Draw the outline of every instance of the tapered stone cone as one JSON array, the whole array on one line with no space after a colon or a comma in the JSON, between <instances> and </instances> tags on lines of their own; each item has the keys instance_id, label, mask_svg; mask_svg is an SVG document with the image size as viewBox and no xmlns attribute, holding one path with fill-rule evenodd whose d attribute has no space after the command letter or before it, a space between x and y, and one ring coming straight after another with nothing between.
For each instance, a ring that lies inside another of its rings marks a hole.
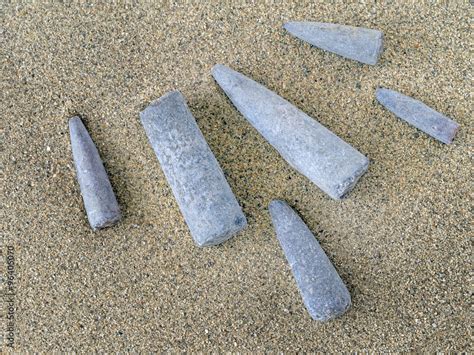
<instances>
[{"instance_id":1,"label":"tapered stone cone","mask_svg":"<svg viewBox=\"0 0 474 355\"><path fill-rule=\"evenodd\" d=\"M214 78L240 112L292 167L308 178L322 190L334 199L340 199L351 190L358 180L367 170L369 161L366 157L326 128L287 101L268 89L243 75L223 65L217 65L211 70Z\"/></svg>"},{"instance_id":2,"label":"tapered stone cone","mask_svg":"<svg viewBox=\"0 0 474 355\"><path fill-rule=\"evenodd\" d=\"M178 90L166 94L148 106L140 115L141 121L150 143L153 148L195 242L199 246L205 246L218 244L230 238L245 227L247 223L246 219L218 163L208 145L187 105L184 97Z\"/></svg>"},{"instance_id":3,"label":"tapered stone cone","mask_svg":"<svg viewBox=\"0 0 474 355\"><path fill-rule=\"evenodd\" d=\"M316 22L288 22L283 27L294 36L324 50L335 53L335 54L367 64L375 65L379 58L383 48L383 35L381 31L370 29L337 24Z\"/></svg>"},{"instance_id":4,"label":"tapered stone cone","mask_svg":"<svg viewBox=\"0 0 474 355\"><path fill-rule=\"evenodd\" d=\"M345 285L332 264L307 226L295 212L283 201L274 200L270 203L269 208L272 220L278 239L290 266L306 308L313 319L320 321L327 321L343 314L351 306L351 297Z\"/></svg>"},{"instance_id":5,"label":"tapered stone cone","mask_svg":"<svg viewBox=\"0 0 474 355\"><path fill-rule=\"evenodd\" d=\"M376 89L376 97L379 102L398 117L426 133L436 139L446 144L451 144L459 128L459 124L449 118L434 110L420 101L407 96L393 90L382 88Z\"/></svg>"},{"instance_id":6,"label":"tapered stone cone","mask_svg":"<svg viewBox=\"0 0 474 355\"><path fill-rule=\"evenodd\" d=\"M79 184L90 226L95 230L111 226L117 223L121 218L120 209L108 177L96 147L82 122L80 118L76 116L70 119L69 124L70 135L73 157L76 169L77 179Z\"/></svg>"}]
</instances>

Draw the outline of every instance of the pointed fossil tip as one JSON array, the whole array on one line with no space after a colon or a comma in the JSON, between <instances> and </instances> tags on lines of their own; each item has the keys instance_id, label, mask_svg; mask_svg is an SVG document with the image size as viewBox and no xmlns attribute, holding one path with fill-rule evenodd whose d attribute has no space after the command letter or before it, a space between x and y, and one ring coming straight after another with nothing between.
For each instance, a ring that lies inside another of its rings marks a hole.
<instances>
[{"instance_id":1,"label":"pointed fossil tip","mask_svg":"<svg viewBox=\"0 0 474 355\"><path fill-rule=\"evenodd\" d=\"M73 126L80 124L82 124L82 121L80 117L78 116L74 116L69 119L69 127L71 128Z\"/></svg>"},{"instance_id":2,"label":"pointed fossil tip","mask_svg":"<svg viewBox=\"0 0 474 355\"><path fill-rule=\"evenodd\" d=\"M285 201L281 200L274 200L269 203L268 209L271 217L273 221L281 216L286 213L291 212L291 208Z\"/></svg>"},{"instance_id":3,"label":"pointed fossil tip","mask_svg":"<svg viewBox=\"0 0 474 355\"><path fill-rule=\"evenodd\" d=\"M73 116L75 117L70 118L68 123L70 135L77 135L88 134L87 130L80 117L78 116Z\"/></svg>"},{"instance_id":4,"label":"pointed fossil tip","mask_svg":"<svg viewBox=\"0 0 474 355\"><path fill-rule=\"evenodd\" d=\"M224 69L228 67L222 64L218 63L219 64L215 64L211 70L212 72L216 71L220 69Z\"/></svg>"},{"instance_id":5,"label":"pointed fossil tip","mask_svg":"<svg viewBox=\"0 0 474 355\"><path fill-rule=\"evenodd\" d=\"M390 91L390 90L380 86L379 85L376 89L376 96L383 94Z\"/></svg>"},{"instance_id":6,"label":"pointed fossil tip","mask_svg":"<svg viewBox=\"0 0 474 355\"><path fill-rule=\"evenodd\" d=\"M222 64L215 64L211 70L211 73L214 78L220 74L229 70L230 70L230 68Z\"/></svg>"},{"instance_id":7,"label":"pointed fossil tip","mask_svg":"<svg viewBox=\"0 0 474 355\"><path fill-rule=\"evenodd\" d=\"M270 212L276 212L283 207L286 207L287 205L287 203L285 201L281 200L273 200L269 203L269 207L268 207Z\"/></svg>"},{"instance_id":8,"label":"pointed fossil tip","mask_svg":"<svg viewBox=\"0 0 474 355\"><path fill-rule=\"evenodd\" d=\"M219 86L226 91L226 88L233 85L234 81L238 78L240 74L229 67L226 66L222 64L217 64L212 68L211 72L212 76Z\"/></svg>"},{"instance_id":9,"label":"pointed fossil tip","mask_svg":"<svg viewBox=\"0 0 474 355\"><path fill-rule=\"evenodd\" d=\"M290 21L285 23L284 22L283 27L284 29L290 32L299 24L302 22L292 21Z\"/></svg>"},{"instance_id":10,"label":"pointed fossil tip","mask_svg":"<svg viewBox=\"0 0 474 355\"><path fill-rule=\"evenodd\" d=\"M383 87L377 87L375 93L375 97L377 101L383 105L385 105L385 101L387 100L388 96L389 95L394 91Z\"/></svg>"}]
</instances>

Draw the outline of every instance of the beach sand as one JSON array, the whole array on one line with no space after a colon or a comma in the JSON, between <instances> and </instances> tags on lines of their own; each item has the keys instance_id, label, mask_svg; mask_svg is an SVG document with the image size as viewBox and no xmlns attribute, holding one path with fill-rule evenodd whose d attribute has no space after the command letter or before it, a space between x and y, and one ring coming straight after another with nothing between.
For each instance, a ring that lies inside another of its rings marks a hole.
<instances>
[{"instance_id":1,"label":"beach sand","mask_svg":"<svg viewBox=\"0 0 474 355\"><path fill-rule=\"evenodd\" d=\"M18 351L220 351L341 351L357 350L402 351L472 350L469 337L471 248L472 202L472 86L470 13L473 7L466 1L445 5L403 2L358 4L318 2L239 6L218 4L178 6L152 4L131 6L18 4L1 5L1 45L2 211L1 226L5 244L14 247L14 348ZM218 247L196 248L139 120L139 113L153 100L174 89L180 89L227 178L250 223L246 230ZM228 65L275 91L370 158L369 169L345 200L336 202L292 169L237 111L211 77L210 70L215 63ZM299 212L332 261L351 292L353 307L341 318L322 324L312 321L304 307L288 265L274 233L267 208L271 199L284 199ZM98 148L123 212L123 221L113 228L93 233L88 225L74 169L68 131L68 118L80 114ZM331 22L378 29L384 32L384 51L377 66L363 65L313 47L289 35L281 27L289 19ZM462 125L452 145L444 145L400 120L376 102L374 93L377 86L388 87L420 100Z\"/></svg>"}]
</instances>

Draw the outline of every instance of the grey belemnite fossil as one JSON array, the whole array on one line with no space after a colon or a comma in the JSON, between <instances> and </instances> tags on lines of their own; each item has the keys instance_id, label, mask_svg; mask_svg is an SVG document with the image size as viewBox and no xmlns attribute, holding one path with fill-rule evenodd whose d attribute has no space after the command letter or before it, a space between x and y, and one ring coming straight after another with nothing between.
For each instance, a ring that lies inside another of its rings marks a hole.
<instances>
[{"instance_id":1,"label":"grey belemnite fossil","mask_svg":"<svg viewBox=\"0 0 474 355\"><path fill-rule=\"evenodd\" d=\"M293 274L307 310L313 319L320 321L327 321L343 314L351 306L351 296L340 276L312 233L296 212L283 201L275 200L269 204L269 209L276 234Z\"/></svg>"},{"instance_id":2,"label":"grey belemnite fossil","mask_svg":"<svg viewBox=\"0 0 474 355\"><path fill-rule=\"evenodd\" d=\"M217 65L211 70L214 78L240 112L292 167L308 178L322 190L334 199L339 199L349 192L368 168L369 159L312 118L270 90L241 74L223 65Z\"/></svg>"},{"instance_id":3,"label":"grey belemnite fossil","mask_svg":"<svg viewBox=\"0 0 474 355\"><path fill-rule=\"evenodd\" d=\"M140 114L140 118L150 143L153 148L195 242L199 246L215 245L221 243L230 238L245 227L248 223L215 157L209 147L186 103L185 97L178 91L172 91L153 102Z\"/></svg>"},{"instance_id":4,"label":"grey belemnite fossil","mask_svg":"<svg viewBox=\"0 0 474 355\"><path fill-rule=\"evenodd\" d=\"M120 209L108 177L96 147L80 118L76 116L70 119L69 124L70 135L73 157L76 169L77 179L79 183L82 196L89 223L93 230L96 230L115 225L121 218Z\"/></svg>"},{"instance_id":5,"label":"grey belemnite fossil","mask_svg":"<svg viewBox=\"0 0 474 355\"><path fill-rule=\"evenodd\" d=\"M402 119L436 139L446 144L451 144L459 128L459 124L431 108L422 102L390 89L382 88L376 88L376 97L379 102L398 117Z\"/></svg>"},{"instance_id":6,"label":"grey belemnite fossil","mask_svg":"<svg viewBox=\"0 0 474 355\"><path fill-rule=\"evenodd\" d=\"M294 36L324 50L332 52L344 57L361 62L366 64L375 65L377 62L383 49L383 33L377 30L330 23L312 22L288 22L283 27Z\"/></svg>"}]
</instances>

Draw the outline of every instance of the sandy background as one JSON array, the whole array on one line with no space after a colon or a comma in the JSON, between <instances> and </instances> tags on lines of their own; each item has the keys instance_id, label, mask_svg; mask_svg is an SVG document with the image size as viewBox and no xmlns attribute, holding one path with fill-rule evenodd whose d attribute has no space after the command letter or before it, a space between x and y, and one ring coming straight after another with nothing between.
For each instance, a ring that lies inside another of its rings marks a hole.
<instances>
[{"instance_id":1,"label":"sandy background","mask_svg":"<svg viewBox=\"0 0 474 355\"><path fill-rule=\"evenodd\" d=\"M320 3L186 6L152 5L131 6L1 5L1 43L2 209L1 228L8 244L15 246L16 297L15 344L16 350L195 350L337 351L361 349L384 350L469 350L469 291L472 160L472 125L470 48L473 42L469 22L473 7L466 1L442 5L398 2L357 5ZM250 225L244 232L219 247L200 249L195 247L137 116L148 103L172 89L181 90L245 212ZM210 68L217 63L224 63L273 89L372 159L369 170L345 201L334 201L289 167L233 107L211 77ZM353 307L344 317L323 325L310 320L271 226L267 205L274 198L286 199L300 213L334 263L352 293ZM115 228L93 233L88 226L72 162L67 122L75 114L81 115L99 149L124 214L124 220ZM366 66L316 49L288 35L281 27L286 20L313 20L372 27L385 32L384 52L378 66ZM400 121L375 102L374 91L379 84L418 98L460 123L461 128L453 145L444 145Z\"/></svg>"}]
</instances>

